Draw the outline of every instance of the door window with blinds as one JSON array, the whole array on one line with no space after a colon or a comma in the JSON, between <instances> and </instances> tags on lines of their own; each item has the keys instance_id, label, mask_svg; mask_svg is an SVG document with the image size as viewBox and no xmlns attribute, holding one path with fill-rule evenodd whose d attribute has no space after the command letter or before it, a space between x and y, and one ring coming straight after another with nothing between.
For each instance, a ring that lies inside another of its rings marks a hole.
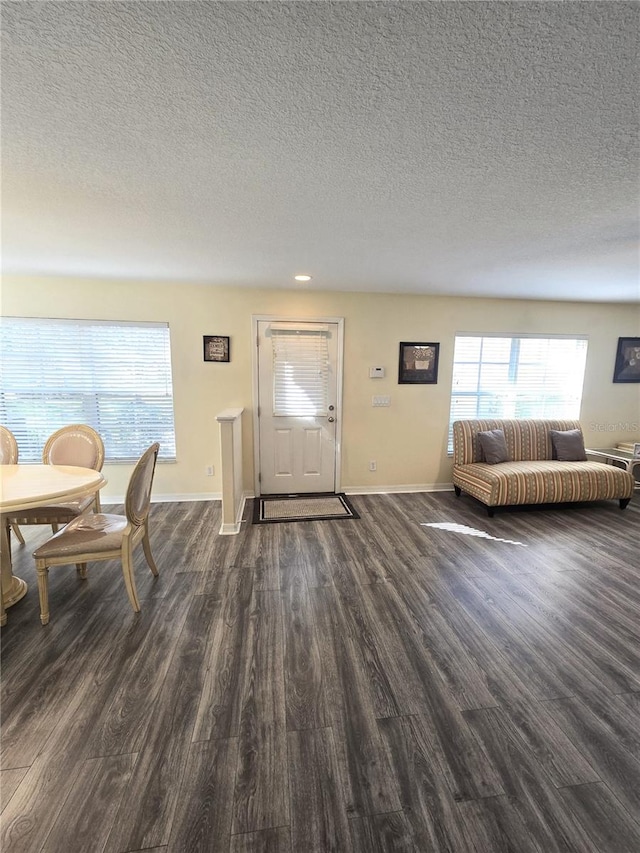
<instances>
[{"instance_id":1,"label":"door window with blinds","mask_svg":"<svg viewBox=\"0 0 640 853\"><path fill-rule=\"evenodd\" d=\"M468 334L456 336L454 358L449 434L449 450L452 450L452 425L455 420L474 418L544 418L577 419L580 413L587 349L586 337L540 336L487 336Z\"/></svg>"},{"instance_id":2,"label":"door window with blinds","mask_svg":"<svg viewBox=\"0 0 640 853\"><path fill-rule=\"evenodd\" d=\"M176 457L169 324L11 318L3 318L0 328L1 383L0 388L0 421L16 435L21 462L40 461L44 444L51 433L62 426L74 423L86 423L95 428L104 440L107 461L133 461L154 441L160 442L160 458L173 461Z\"/></svg>"},{"instance_id":3,"label":"door window with blinds","mask_svg":"<svg viewBox=\"0 0 640 853\"><path fill-rule=\"evenodd\" d=\"M328 384L329 372L328 327L320 325L314 326L309 325L304 329L296 328L283 324L273 324L270 328L272 340L273 362L273 415L285 417L307 417L324 416L328 414Z\"/></svg>"}]
</instances>

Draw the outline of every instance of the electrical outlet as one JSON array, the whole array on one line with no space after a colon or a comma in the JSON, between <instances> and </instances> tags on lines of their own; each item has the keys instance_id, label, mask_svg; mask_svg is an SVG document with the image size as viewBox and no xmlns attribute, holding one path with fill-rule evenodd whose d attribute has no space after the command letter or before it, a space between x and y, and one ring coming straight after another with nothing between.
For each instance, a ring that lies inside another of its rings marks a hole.
<instances>
[{"instance_id":1,"label":"electrical outlet","mask_svg":"<svg viewBox=\"0 0 640 853\"><path fill-rule=\"evenodd\" d=\"M206 476L214 476L214 466L212 465L210 466L206 466L205 468L205 472Z\"/></svg>"},{"instance_id":2,"label":"electrical outlet","mask_svg":"<svg viewBox=\"0 0 640 853\"><path fill-rule=\"evenodd\" d=\"M371 460L369 463L369 470L374 473L377 469L377 464L375 460Z\"/></svg>"}]
</instances>

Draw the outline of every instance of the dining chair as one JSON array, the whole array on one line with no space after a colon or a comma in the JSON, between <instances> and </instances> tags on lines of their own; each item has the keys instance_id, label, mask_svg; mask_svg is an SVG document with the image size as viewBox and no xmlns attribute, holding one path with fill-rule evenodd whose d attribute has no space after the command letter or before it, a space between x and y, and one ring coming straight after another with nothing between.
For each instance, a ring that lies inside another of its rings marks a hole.
<instances>
[{"instance_id":1,"label":"dining chair","mask_svg":"<svg viewBox=\"0 0 640 853\"><path fill-rule=\"evenodd\" d=\"M75 564L80 577L87 578L87 562L120 559L125 585L134 612L141 611L134 576L133 554L135 547L141 542L146 560L153 575L158 576L158 569L153 558L150 545L148 526L151 492L159 444L154 442L141 456L134 469L128 485L125 501L125 515L91 513L80 516L71 521L34 552L37 573L41 615L41 621L44 626L49 622L48 577L49 568L58 565Z\"/></svg>"},{"instance_id":2,"label":"dining chair","mask_svg":"<svg viewBox=\"0 0 640 853\"><path fill-rule=\"evenodd\" d=\"M17 464L19 455L18 445L14 435L8 428L0 425L0 464ZM17 523L13 523L7 520L7 525L10 526L19 542L24 545L25 541Z\"/></svg>"},{"instance_id":3,"label":"dining chair","mask_svg":"<svg viewBox=\"0 0 640 853\"><path fill-rule=\"evenodd\" d=\"M44 464L74 466L90 468L101 472L104 463L105 451L102 439L93 428L85 424L73 424L58 429L48 438L43 449L42 460ZM99 491L92 495L79 499L58 503L51 503L29 509L21 510L9 516L11 524L30 525L50 524L54 533L63 525L92 509L96 512L100 512L100 502Z\"/></svg>"}]
</instances>

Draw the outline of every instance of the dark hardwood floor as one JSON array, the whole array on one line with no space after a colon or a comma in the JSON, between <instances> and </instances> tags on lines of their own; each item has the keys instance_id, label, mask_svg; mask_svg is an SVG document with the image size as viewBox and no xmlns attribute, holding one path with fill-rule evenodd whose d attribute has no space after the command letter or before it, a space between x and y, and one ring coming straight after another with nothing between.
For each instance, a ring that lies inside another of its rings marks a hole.
<instances>
[{"instance_id":1,"label":"dark hardwood floor","mask_svg":"<svg viewBox=\"0 0 640 853\"><path fill-rule=\"evenodd\" d=\"M443 493L352 497L361 519L252 526L247 522L238 536L220 537L218 503L153 504L150 536L161 576L154 580L140 550L135 564L143 612L135 616L129 606L118 564L90 564L88 581L80 580L72 566L50 571L51 623L41 627L32 551L48 534L45 528L25 528L27 547L14 546L15 573L29 582L28 596L8 611L9 623L2 631L2 850L6 853L97 853L211 851L239 853L382 853L386 851L637 853L640 849L640 493L623 512L614 501L589 506L498 512L491 520L472 499ZM422 525L451 522L469 526L467 533Z\"/></svg>"}]
</instances>

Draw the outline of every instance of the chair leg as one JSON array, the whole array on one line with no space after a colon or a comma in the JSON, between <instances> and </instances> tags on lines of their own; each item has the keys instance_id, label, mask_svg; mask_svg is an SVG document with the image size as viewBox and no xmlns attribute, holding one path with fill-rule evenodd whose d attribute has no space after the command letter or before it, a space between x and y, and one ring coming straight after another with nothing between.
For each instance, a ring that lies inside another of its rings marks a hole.
<instances>
[{"instance_id":1,"label":"chair leg","mask_svg":"<svg viewBox=\"0 0 640 853\"><path fill-rule=\"evenodd\" d=\"M152 555L148 530L147 522L145 522L144 535L142 541L144 554L151 571L154 576L158 576L159 572Z\"/></svg>"},{"instance_id":2,"label":"chair leg","mask_svg":"<svg viewBox=\"0 0 640 853\"><path fill-rule=\"evenodd\" d=\"M80 578L85 579L87 578L87 563L77 563L76 566L77 573Z\"/></svg>"},{"instance_id":3,"label":"chair leg","mask_svg":"<svg viewBox=\"0 0 640 853\"><path fill-rule=\"evenodd\" d=\"M40 605L40 616L42 625L47 625L49 621L48 585L48 568L46 564L43 560L37 560L36 564Z\"/></svg>"},{"instance_id":4,"label":"chair leg","mask_svg":"<svg viewBox=\"0 0 640 853\"><path fill-rule=\"evenodd\" d=\"M134 612L140 612L140 606L137 594L133 566L133 559L130 547L123 547L122 566L123 575L128 596Z\"/></svg>"},{"instance_id":5,"label":"chair leg","mask_svg":"<svg viewBox=\"0 0 640 853\"><path fill-rule=\"evenodd\" d=\"M55 534L57 533L59 529L59 525L56 523L54 523L51 525L53 534Z\"/></svg>"},{"instance_id":6,"label":"chair leg","mask_svg":"<svg viewBox=\"0 0 640 853\"><path fill-rule=\"evenodd\" d=\"M23 545L25 544L25 541L18 524L12 524L11 526L13 533L18 541Z\"/></svg>"}]
</instances>

